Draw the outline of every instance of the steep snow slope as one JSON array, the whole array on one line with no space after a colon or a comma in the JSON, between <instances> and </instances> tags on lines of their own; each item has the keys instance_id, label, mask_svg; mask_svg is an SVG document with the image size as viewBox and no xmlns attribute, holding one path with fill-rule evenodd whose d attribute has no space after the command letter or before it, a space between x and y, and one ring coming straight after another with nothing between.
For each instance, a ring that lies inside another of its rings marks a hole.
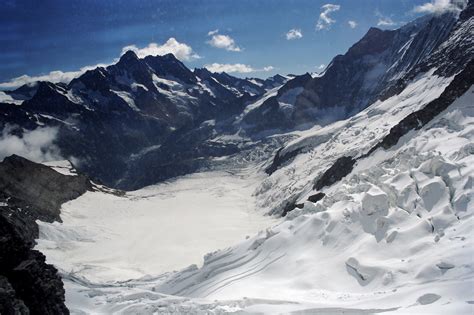
<instances>
[{"instance_id":1,"label":"steep snow slope","mask_svg":"<svg viewBox=\"0 0 474 315\"><path fill-rule=\"evenodd\" d=\"M378 101L356 115L346 120L340 121L324 127L317 126L309 130L294 133L301 137L288 144L278 153L280 157L291 156L293 151L298 153L293 162L284 163L269 177L264 180L256 192L259 205L274 213L281 213L289 203L301 202L305 200L313 189L314 181L338 159L343 156L355 156L362 155L382 139L394 125L410 113L419 109L438 97L453 78L446 78L433 75L434 68L410 84L403 92L384 101Z\"/></svg>"}]
</instances>

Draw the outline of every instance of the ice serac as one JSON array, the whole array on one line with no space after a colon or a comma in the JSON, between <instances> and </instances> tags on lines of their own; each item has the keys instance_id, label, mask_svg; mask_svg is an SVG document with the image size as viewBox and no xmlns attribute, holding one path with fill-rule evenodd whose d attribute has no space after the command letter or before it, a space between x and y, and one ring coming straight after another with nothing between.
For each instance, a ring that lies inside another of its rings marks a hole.
<instances>
[{"instance_id":1,"label":"ice serac","mask_svg":"<svg viewBox=\"0 0 474 315\"><path fill-rule=\"evenodd\" d=\"M92 184L85 176L78 174L71 176L61 174L46 166L32 162L19 156L13 155L0 162L0 310L1 314L69 314L64 302L65 300L63 284L55 267L46 263L44 254L32 249L38 236L38 228L36 220L40 220L49 222L60 221L60 208L62 203L76 198L92 188Z\"/></svg>"}]
</instances>

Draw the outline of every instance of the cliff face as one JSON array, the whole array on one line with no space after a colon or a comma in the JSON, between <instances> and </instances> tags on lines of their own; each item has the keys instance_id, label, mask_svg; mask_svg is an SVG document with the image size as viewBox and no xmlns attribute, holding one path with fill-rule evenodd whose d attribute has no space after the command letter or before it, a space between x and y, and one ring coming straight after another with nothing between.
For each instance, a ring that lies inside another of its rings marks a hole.
<instances>
[{"instance_id":1,"label":"cliff face","mask_svg":"<svg viewBox=\"0 0 474 315\"><path fill-rule=\"evenodd\" d=\"M44 165L35 163L16 155L13 155L4 159L0 166L0 192L7 195L15 200L15 204L19 206L30 207L35 208L39 218L45 221L60 220L59 211L61 204L69 200L76 198L92 187L88 179L84 175L68 176L59 173Z\"/></svg>"},{"instance_id":2,"label":"cliff face","mask_svg":"<svg viewBox=\"0 0 474 315\"><path fill-rule=\"evenodd\" d=\"M38 236L37 219L50 222L60 220L59 216L61 204L67 201L78 197L92 188L92 183L83 175L69 176L61 174L46 166L32 162L19 156L14 155L4 159L0 164L0 310L0 314L69 314L64 302L64 292L63 284L56 268L46 263L44 254L32 249Z\"/></svg>"}]
</instances>

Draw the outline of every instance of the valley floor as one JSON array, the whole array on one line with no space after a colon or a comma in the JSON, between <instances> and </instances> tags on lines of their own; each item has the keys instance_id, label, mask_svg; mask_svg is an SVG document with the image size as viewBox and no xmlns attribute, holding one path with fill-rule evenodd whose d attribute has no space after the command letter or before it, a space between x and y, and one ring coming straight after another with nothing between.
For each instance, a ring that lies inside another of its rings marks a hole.
<instances>
[{"instance_id":1,"label":"valley floor","mask_svg":"<svg viewBox=\"0 0 474 315\"><path fill-rule=\"evenodd\" d=\"M276 219L257 211L252 193L258 180L256 176L241 169L238 173L223 172L219 171L198 173L128 193L123 196L102 192L89 192L77 199L63 205L61 216L63 223L48 223L40 222L40 237L36 248L47 255L48 262L54 264L66 278L73 277L89 283L106 284L146 277L184 268L192 264L201 265L204 255L217 249L223 249L240 241L251 235L274 224ZM68 306L76 312L74 301L78 299L87 304L87 292L80 292L66 280Z\"/></svg>"}]
</instances>

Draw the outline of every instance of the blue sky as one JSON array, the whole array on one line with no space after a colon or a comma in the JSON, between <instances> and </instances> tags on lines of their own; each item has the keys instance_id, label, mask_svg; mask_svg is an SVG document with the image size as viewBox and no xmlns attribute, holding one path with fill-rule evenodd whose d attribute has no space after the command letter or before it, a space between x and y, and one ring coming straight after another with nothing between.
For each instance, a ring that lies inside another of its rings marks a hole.
<instances>
[{"instance_id":1,"label":"blue sky","mask_svg":"<svg viewBox=\"0 0 474 315\"><path fill-rule=\"evenodd\" d=\"M417 17L447 5L447 0L342 0L338 1L298 0L179 0L20 0L2 0L0 11L0 78L0 88L7 88L14 83L4 83L23 75L16 83L31 80L38 76L55 81L67 81L70 76L77 75L83 67L111 63L120 56L125 47L130 46L140 54L174 52L190 68L206 66L215 71L227 70L235 75L265 77L278 73L300 73L316 71L320 65L327 65L335 55L343 53L371 27L396 28Z\"/></svg>"}]
</instances>

